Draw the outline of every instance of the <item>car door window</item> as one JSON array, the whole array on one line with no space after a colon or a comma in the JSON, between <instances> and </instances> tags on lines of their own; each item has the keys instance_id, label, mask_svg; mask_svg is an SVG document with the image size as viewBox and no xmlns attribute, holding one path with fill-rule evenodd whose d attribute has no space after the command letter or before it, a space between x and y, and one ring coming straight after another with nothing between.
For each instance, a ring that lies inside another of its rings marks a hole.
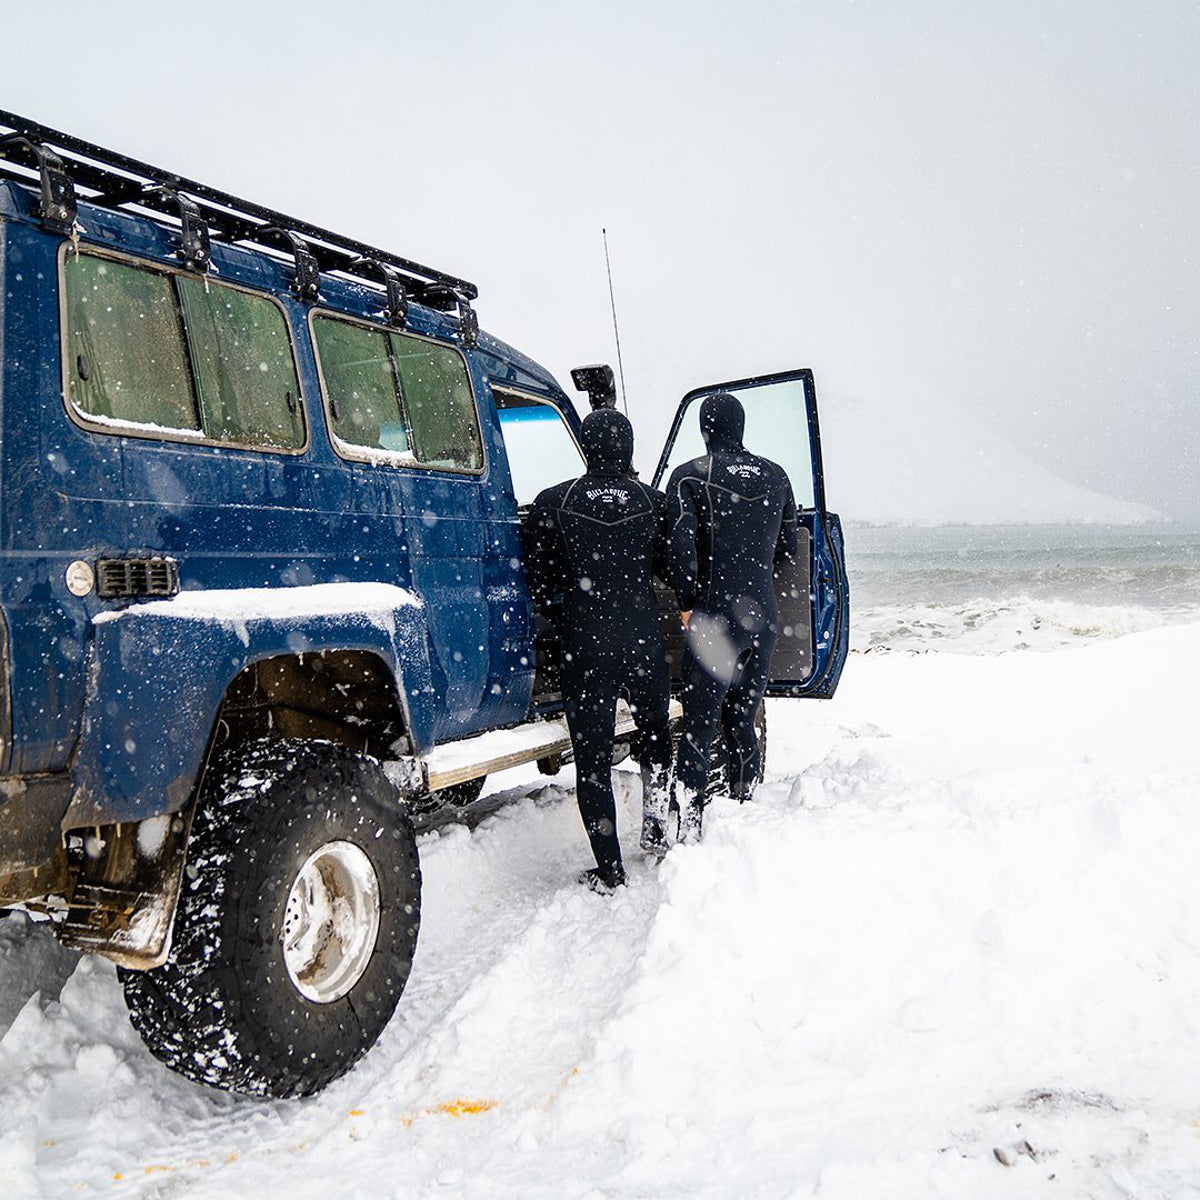
<instances>
[{"instance_id":1,"label":"car door window","mask_svg":"<svg viewBox=\"0 0 1200 1200\"><path fill-rule=\"evenodd\" d=\"M494 388L498 413L518 505L529 505L544 488L585 473L586 465L575 437L560 411L552 404L527 396Z\"/></svg>"},{"instance_id":2,"label":"car door window","mask_svg":"<svg viewBox=\"0 0 1200 1200\"><path fill-rule=\"evenodd\" d=\"M741 401L746 415L744 443L747 449L782 466L789 476L797 507L810 509L815 507L815 474L812 460L807 383L806 378L794 376L770 382L715 388L690 394L681 407L674 438L659 469L657 484L663 487L677 466L706 453L699 422L700 408L706 396L716 391L728 391Z\"/></svg>"}]
</instances>

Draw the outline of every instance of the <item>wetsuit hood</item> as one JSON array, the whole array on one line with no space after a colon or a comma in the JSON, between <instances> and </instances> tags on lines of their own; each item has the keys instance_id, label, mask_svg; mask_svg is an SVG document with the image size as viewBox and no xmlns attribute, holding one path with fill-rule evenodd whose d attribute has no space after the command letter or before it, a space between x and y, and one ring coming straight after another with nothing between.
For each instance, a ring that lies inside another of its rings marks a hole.
<instances>
[{"instance_id":1,"label":"wetsuit hood","mask_svg":"<svg viewBox=\"0 0 1200 1200\"><path fill-rule=\"evenodd\" d=\"M702 435L709 450L741 450L745 421L744 408L739 400L730 393L720 392L709 396L703 401L700 412L700 423Z\"/></svg>"},{"instance_id":2,"label":"wetsuit hood","mask_svg":"<svg viewBox=\"0 0 1200 1200\"><path fill-rule=\"evenodd\" d=\"M602 409L593 412L586 417L582 424L580 440L589 471L596 474L627 475L631 469L633 448L633 430L628 418L612 409Z\"/></svg>"}]
</instances>

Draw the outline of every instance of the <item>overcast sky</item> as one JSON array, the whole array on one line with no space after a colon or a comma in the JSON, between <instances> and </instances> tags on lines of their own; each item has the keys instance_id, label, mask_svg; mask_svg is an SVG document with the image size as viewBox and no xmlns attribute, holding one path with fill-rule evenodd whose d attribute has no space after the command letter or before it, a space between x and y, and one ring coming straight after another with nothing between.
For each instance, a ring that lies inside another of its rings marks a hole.
<instances>
[{"instance_id":1,"label":"overcast sky","mask_svg":"<svg viewBox=\"0 0 1200 1200\"><path fill-rule=\"evenodd\" d=\"M878 410L928 396L1072 482L1195 520L1200 508L1200 4L1172 3L564 3L206 3L201 6L66 1L6 9L1 105L476 280L483 325L547 364L567 386L569 366L614 357L600 227L609 227L628 390L640 437L639 462L650 462L679 394L701 383L795 365L813 365L832 426L843 402ZM842 438L833 470L864 470ZM940 422L919 433L937 447Z\"/></svg>"}]
</instances>

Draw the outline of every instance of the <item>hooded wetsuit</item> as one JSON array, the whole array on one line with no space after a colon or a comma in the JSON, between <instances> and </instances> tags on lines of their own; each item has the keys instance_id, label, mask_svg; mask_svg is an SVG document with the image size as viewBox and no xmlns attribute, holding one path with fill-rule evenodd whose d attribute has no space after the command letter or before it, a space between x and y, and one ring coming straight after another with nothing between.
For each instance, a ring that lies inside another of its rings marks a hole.
<instances>
[{"instance_id":1,"label":"hooded wetsuit","mask_svg":"<svg viewBox=\"0 0 1200 1200\"><path fill-rule=\"evenodd\" d=\"M671 577L682 611L693 610L683 668L684 731L677 770L682 799L702 802L708 774L708 753L719 722L723 726L733 759L733 788L744 797L759 779L761 764L754 723L778 635L778 613L773 576L775 563L796 552L796 510L790 482L782 467L743 448L744 410L735 396L722 392L708 397L701 407L701 427L708 453L675 469L667 487L671 545Z\"/></svg>"},{"instance_id":2,"label":"hooded wetsuit","mask_svg":"<svg viewBox=\"0 0 1200 1200\"><path fill-rule=\"evenodd\" d=\"M586 475L544 490L537 496L526 519L527 568L534 602L546 613L555 594L562 594L562 690L576 764L578 804L601 873L609 882L623 877L611 777L617 693L627 696L641 736L643 762L666 772L671 756L668 710L671 686L664 639L652 580L657 566L661 574L666 562L665 496L630 476L634 432L627 418L611 409L590 413L583 423L580 440L588 466Z\"/></svg>"}]
</instances>

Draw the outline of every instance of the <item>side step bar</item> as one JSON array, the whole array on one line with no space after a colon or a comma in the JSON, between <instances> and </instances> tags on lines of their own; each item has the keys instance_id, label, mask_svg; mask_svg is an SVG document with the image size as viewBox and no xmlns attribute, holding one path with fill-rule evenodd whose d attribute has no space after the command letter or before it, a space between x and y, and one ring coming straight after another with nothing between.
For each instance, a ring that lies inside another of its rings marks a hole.
<instances>
[{"instance_id":1,"label":"side step bar","mask_svg":"<svg viewBox=\"0 0 1200 1200\"><path fill-rule=\"evenodd\" d=\"M434 792L496 772L552 757L567 761L571 758L571 743L564 716L549 720L528 722L512 728L491 731L443 744L418 759L408 761L419 768L425 791ZM627 704L620 700L616 713L615 738L619 742L633 734L636 727ZM679 700L671 700L670 717L673 722L681 718L682 710Z\"/></svg>"}]
</instances>

